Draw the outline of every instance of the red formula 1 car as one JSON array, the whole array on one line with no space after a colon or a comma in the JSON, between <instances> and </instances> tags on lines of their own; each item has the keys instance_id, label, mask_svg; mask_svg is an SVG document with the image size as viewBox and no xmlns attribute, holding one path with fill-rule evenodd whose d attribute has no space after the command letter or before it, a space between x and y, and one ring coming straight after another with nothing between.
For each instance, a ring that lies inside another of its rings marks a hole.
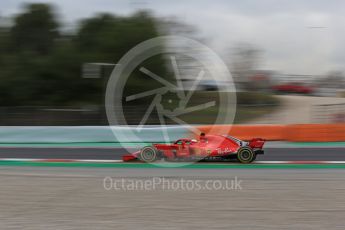
<instances>
[{"instance_id":1,"label":"red formula 1 car","mask_svg":"<svg viewBox=\"0 0 345 230\"><path fill-rule=\"evenodd\" d=\"M308 85L300 83L296 83L292 82L293 83L285 83L273 86L272 88L275 92L280 93L289 93L306 94L313 94L315 90L314 89L314 88Z\"/></svg>"},{"instance_id":2,"label":"red formula 1 car","mask_svg":"<svg viewBox=\"0 0 345 230\"><path fill-rule=\"evenodd\" d=\"M123 161L139 160L145 162L153 162L157 160L162 159L173 161L178 160L227 160L236 159L242 163L249 163L253 162L258 154L264 154L263 146L266 141L258 137L253 139L248 142L242 141L234 137L226 135L207 135L201 134L199 140L189 139L180 139L171 144L154 144L150 146L143 147L140 151L135 152L129 155L123 155Z\"/></svg>"}]
</instances>

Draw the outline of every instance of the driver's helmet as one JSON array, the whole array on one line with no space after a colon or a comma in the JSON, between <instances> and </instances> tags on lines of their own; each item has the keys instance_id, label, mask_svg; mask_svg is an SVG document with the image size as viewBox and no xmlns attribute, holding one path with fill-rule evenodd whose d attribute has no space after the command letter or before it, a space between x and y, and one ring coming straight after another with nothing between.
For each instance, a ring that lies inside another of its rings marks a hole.
<instances>
[{"instance_id":1,"label":"driver's helmet","mask_svg":"<svg viewBox=\"0 0 345 230\"><path fill-rule=\"evenodd\" d=\"M200 136L200 142L207 142L207 139L205 133L201 133Z\"/></svg>"}]
</instances>

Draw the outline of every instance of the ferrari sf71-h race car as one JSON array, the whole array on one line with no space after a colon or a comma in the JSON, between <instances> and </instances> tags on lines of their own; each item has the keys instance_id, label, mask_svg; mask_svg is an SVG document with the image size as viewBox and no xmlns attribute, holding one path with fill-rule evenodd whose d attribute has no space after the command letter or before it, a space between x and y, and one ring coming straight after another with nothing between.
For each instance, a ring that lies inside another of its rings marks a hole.
<instances>
[{"instance_id":1,"label":"ferrari sf71-h race car","mask_svg":"<svg viewBox=\"0 0 345 230\"><path fill-rule=\"evenodd\" d=\"M260 138L255 138L247 142L243 141L231 136L225 135L209 135L201 134L199 140L191 139L180 139L170 144L154 144L150 146L143 147L141 150L128 155L123 155L123 161L139 160L145 162L153 162L162 159L169 161L192 160L237 160L242 163L249 163L253 162L258 154L264 154L263 146L266 141Z\"/></svg>"}]
</instances>

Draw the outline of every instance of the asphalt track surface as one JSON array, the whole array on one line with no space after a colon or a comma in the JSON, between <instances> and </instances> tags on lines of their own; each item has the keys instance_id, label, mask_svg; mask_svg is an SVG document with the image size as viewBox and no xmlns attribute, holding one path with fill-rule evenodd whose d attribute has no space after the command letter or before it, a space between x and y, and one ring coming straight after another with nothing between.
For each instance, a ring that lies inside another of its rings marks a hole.
<instances>
[{"instance_id":1,"label":"asphalt track surface","mask_svg":"<svg viewBox=\"0 0 345 230\"><path fill-rule=\"evenodd\" d=\"M344 230L345 226L345 200L344 196L345 186L345 169L323 170L273 170L255 169L251 170L235 169L123 169L88 168L56 168L34 167L0 167L0 223L1 229L36 229L53 230L81 229L85 230L104 229L131 229L156 230L195 229L199 230L220 229L258 230L297 229L301 230L330 229ZM129 185L131 181L151 181L155 178L165 178L165 184L175 184L174 188L161 185L140 187L131 190L125 185L118 184L117 189L104 189L104 177L110 177L114 180L126 180ZM176 186L176 181L183 179L190 184L198 183L203 186L210 181L220 183L237 178L241 181L239 189L230 190L216 188L196 190L189 186Z\"/></svg>"},{"instance_id":2,"label":"asphalt track surface","mask_svg":"<svg viewBox=\"0 0 345 230\"><path fill-rule=\"evenodd\" d=\"M0 148L0 158L13 158L54 159L93 159L102 160L121 159L121 155L128 153L127 149L121 148L46 148L20 148L13 147L9 148ZM265 149L265 154L257 156L257 160L262 161L345 161L345 148L336 148L328 147L326 148L271 148ZM134 148L129 151L134 151L137 149Z\"/></svg>"}]
</instances>

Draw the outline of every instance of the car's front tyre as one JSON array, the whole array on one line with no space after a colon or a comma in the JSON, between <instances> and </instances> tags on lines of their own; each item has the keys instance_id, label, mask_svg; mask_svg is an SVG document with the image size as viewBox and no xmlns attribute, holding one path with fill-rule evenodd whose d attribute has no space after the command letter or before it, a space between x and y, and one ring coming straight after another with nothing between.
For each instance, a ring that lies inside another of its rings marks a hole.
<instances>
[{"instance_id":1,"label":"car's front tyre","mask_svg":"<svg viewBox=\"0 0 345 230\"><path fill-rule=\"evenodd\" d=\"M152 146L147 146L141 149L138 157L141 161L148 162L148 163L153 162L157 160L158 160L158 156L159 154L157 149Z\"/></svg>"}]
</instances>

